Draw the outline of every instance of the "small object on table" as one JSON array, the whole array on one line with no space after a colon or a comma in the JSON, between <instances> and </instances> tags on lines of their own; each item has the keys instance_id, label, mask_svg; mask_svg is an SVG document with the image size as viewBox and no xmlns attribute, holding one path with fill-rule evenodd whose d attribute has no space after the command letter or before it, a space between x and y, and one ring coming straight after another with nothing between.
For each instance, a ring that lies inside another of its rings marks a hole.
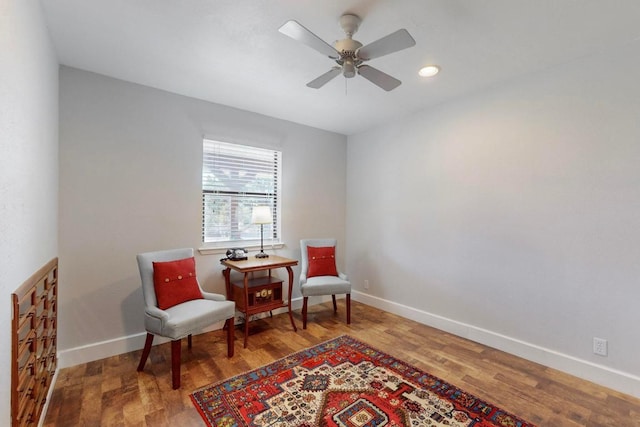
<instances>
[{"instance_id":1,"label":"small object on table","mask_svg":"<svg viewBox=\"0 0 640 427\"><path fill-rule=\"evenodd\" d=\"M257 258L267 258L270 256L264 252L263 247L263 226L266 224L271 224L273 221L273 217L269 206L254 206L252 212L252 224L260 224L261 234L261 243L260 252L254 256Z\"/></svg>"}]
</instances>

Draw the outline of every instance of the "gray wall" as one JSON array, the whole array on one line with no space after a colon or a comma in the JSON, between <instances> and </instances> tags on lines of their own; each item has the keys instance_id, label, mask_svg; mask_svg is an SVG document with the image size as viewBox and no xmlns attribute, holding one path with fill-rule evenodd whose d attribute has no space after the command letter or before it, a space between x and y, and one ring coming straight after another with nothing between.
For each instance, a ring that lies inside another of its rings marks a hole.
<instances>
[{"instance_id":1,"label":"gray wall","mask_svg":"<svg viewBox=\"0 0 640 427\"><path fill-rule=\"evenodd\" d=\"M201 173L203 136L241 143L255 142L280 149L283 153L282 212L283 239L286 245L278 254L299 259L299 239L316 236L334 236L344 243L346 214L346 137L296 124L185 97L63 66L60 75L60 244L61 280L60 329L61 367L142 347L143 340L143 306L135 255L140 252L180 247L201 247ZM196 256L199 279L206 290L225 293L219 261L223 254Z\"/></svg>"},{"instance_id":2,"label":"gray wall","mask_svg":"<svg viewBox=\"0 0 640 427\"><path fill-rule=\"evenodd\" d=\"M0 425L10 425L10 369L11 337L10 333L11 311L10 294L37 270L57 255L58 181L58 64L44 22L38 0L9 0L2 2L0 17L0 296L0 348L0 385Z\"/></svg>"},{"instance_id":3,"label":"gray wall","mask_svg":"<svg viewBox=\"0 0 640 427\"><path fill-rule=\"evenodd\" d=\"M360 299L565 370L640 395L640 341L638 337L640 289L640 85L640 49L637 44L520 79L349 138L348 147L347 268ZM609 357L592 354L592 337L608 339ZM364 280L369 280L370 290L363 289Z\"/></svg>"}]
</instances>

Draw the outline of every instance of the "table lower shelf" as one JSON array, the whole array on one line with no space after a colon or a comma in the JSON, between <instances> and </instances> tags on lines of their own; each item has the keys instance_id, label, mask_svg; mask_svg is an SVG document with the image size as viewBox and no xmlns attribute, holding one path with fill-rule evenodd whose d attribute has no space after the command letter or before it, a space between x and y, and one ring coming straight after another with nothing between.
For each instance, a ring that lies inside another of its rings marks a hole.
<instances>
[{"instance_id":1,"label":"table lower shelf","mask_svg":"<svg viewBox=\"0 0 640 427\"><path fill-rule=\"evenodd\" d=\"M277 304L264 304L246 309L236 306L236 309L241 312L247 316L249 316L271 311L282 308L287 308L287 304L282 302Z\"/></svg>"}]
</instances>

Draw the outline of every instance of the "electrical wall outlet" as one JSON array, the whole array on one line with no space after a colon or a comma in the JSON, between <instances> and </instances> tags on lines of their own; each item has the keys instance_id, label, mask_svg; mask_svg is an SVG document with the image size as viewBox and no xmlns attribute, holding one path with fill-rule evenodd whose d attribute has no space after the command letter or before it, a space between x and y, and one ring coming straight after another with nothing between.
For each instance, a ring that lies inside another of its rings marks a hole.
<instances>
[{"instance_id":1,"label":"electrical wall outlet","mask_svg":"<svg viewBox=\"0 0 640 427\"><path fill-rule=\"evenodd\" d=\"M369 290L369 282L368 280L364 280L364 285L363 285L365 290Z\"/></svg>"},{"instance_id":2,"label":"electrical wall outlet","mask_svg":"<svg viewBox=\"0 0 640 427\"><path fill-rule=\"evenodd\" d=\"M607 340L605 339L594 337L593 340L593 353L602 356L607 356Z\"/></svg>"}]
</instances>

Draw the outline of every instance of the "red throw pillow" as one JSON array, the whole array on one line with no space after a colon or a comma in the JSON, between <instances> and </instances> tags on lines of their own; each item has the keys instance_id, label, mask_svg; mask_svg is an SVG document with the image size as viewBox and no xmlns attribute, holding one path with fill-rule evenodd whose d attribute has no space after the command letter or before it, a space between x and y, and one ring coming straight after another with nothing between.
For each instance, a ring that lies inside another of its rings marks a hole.
<instances>
[{"instance_id":1,"label":"red throw pillow","mask_svg":"<svg viewBox=\"0 0 640 427\"><path fill-rule=\"evenodd\" d=\"M335 262L335 247L317 247L307 246L308 258L308 264L309 262L307 277L324 276L338 276L338 274Z\"/></svg>"},{"instance_id":2,"label":"red throw pillow","mask_svg":"<svg viewBox=\"0 0 640 427\"><path fill-rule=\"evenodd\" d=\"M184 259L166 262L153 262L154 274L154 286L159 309L163 310L184 302L196 299L202 299L203 297L197 282L195 267L195 259L193 257Z\"/></svg>"}]
</instances>

